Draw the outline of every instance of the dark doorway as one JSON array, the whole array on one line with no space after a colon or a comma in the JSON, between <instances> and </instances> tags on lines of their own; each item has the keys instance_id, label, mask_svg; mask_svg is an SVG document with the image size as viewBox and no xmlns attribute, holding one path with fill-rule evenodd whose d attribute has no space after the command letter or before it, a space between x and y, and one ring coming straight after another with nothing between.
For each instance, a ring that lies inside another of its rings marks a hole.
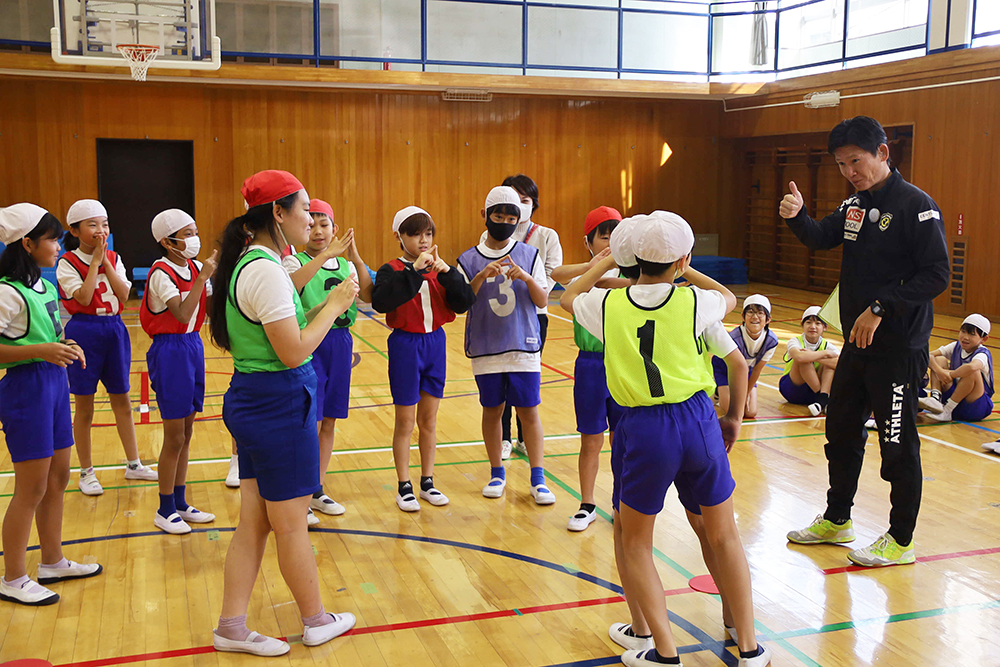
<instances>
[{"instance_id":1,"label":"dark doorway","mask_svg":"<svg viewBox=\"0 0 1000 667\"><path fill-rule=\"evenodd\" d=\"M97 143L98 183L99 198L108 211L110 225L115 241L115 250L121 255L131 278L131 269L135 267L149 267L161 255L151 233L151 221L156 214L170 208L179 208L194 216L194 171L193 141L110 139L98 138Z\"/></svg>"}]
</instances>

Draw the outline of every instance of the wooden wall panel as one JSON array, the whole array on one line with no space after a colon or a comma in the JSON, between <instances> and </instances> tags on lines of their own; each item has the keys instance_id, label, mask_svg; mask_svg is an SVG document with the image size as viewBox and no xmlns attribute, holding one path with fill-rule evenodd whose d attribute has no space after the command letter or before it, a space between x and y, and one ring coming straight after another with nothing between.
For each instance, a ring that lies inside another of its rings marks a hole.
<instances>
[{"instance_id":1,"label":"wooden wall panel","mask_svg":"<svg viewBox=\"0 0 1000 667\"><path fill-rule=\"evenodd\" d=\"M992 194L1000 190L1000 169L996 157L1000 132L1000 81L988 82L843 100L839 108L811 110L799 105L725 113L721 133L729 139L788 135L792 133L827 132L841 119L861 114L877 118L884 125L914 125L914 135L910 157L911 181L934 198L942 210L948 236L956 235L959 214L964 215L964 233L970 244L965 311L982 313L995 320L1000 319L1000 291L995 288L1000 265L1000 200ZM864 76L865 70L857 70L856 79L850 83L842 81L837 87L844 94L890 89L896 84ZM759 105L802 98L803 89L746 100L743 105ZM908 79L907 86L925 85L941 80L930 73L924 79ZM827 90L831 84L816 77L807 90ZM1000 76L999 68L977 71L975 77ZM955 312L942 296L935 305L944 312ZM729 217L732 233L737 231L739 222Z\"/></svg>"},{"instance_id":2,"label":"wooden wall panel","mask_svg":"<svg viewBox=\"0 0 1000 667\"><path fill-rule=\"evenodd\" d=\"M698 233L719 231L719 104L713 101L587 100L502 96L487 104L443 102L437 95L299 90L183 84L53 81L12 78L4 81L7 103L0 117L0 205L32 200L62 217L74 199L97 196L96 138L193 139L195 148L196 218L206 240L215 238L229 219L243 211L239 188L245 176L264 168L286 169L300 177L311 195L329 200L341 226L355 226L362 255L373 268L397 255L389 227L395 210L412 203L425 207L437 221L442 255L450 259L477 241L483 227L479 214L487 190L511 173L525 172L539 183L541 205L536 221L555 227L563 240L567 261L583 261L582 224L587 211L598 205L613 205L627 214L667 207L688 218ZM112 220L112 225L148 225L146 220ZM661 167L664 141L673 153Z\"/></svg>"}]
</instances>

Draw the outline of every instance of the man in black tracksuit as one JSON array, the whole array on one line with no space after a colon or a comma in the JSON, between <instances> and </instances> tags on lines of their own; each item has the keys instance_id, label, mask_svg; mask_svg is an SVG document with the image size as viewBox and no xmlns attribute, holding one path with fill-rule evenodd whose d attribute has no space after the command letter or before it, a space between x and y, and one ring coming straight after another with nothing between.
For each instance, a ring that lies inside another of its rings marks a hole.
<instances>
[{"instance_id":1,"label":"man in black tracksuit","mask_svg":"<svg viewBox=\"0 0 1000 667\"><path fill-rule=\"evenodd\" d=\"M949 279L949 261L941 212L931 197L907 182L889 165L886 135L876 120L862 116L842 122L830 133L829 152L835 156L842 173L859 190L820 222L808 217L795 183L780 205L780 215L804 245L815 250L844 245L840 279L840 311L846 340L828 399L825 448L830 476L827 510L807 528L788 533L788 540L802 544L850 542L854 537L850 516L864 457L866 435L864 424L871 409L878 425L882 459L881 478L891 483L890 530L871 546L850 552L849 559L858 565L877 566L911 563L915 560L912 538L921 499L922 476L916 419L920 383L928 367L928 344L933 322L932 299L946 289Z\"/></svg>"}]
</instances>

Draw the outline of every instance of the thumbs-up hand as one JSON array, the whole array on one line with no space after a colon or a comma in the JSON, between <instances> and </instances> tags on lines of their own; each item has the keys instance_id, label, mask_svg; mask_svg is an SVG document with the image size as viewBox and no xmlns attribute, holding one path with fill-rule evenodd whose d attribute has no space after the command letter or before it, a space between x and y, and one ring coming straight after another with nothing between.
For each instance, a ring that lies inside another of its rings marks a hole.
<instances>
[{"instance_id":1,"label":"thumbs-up hand","mask_svg":"<svg viewBox=\"0 0 1000 667\"><path fill-rule=\"evenodd\" d=\"M784 195L779 207L779 214L782 218L789 219L796 217L804 204L804 200L794 181L790 181L789 186L792 193Z\"/></svg>"}]
</instances>

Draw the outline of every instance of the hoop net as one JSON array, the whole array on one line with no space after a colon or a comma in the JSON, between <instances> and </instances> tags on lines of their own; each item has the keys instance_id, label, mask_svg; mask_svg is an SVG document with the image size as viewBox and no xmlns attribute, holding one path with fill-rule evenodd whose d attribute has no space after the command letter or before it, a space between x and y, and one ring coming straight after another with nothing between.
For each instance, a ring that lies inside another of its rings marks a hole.
<instances>
[{"instance_id":1,"label":"hoop net","mask_svg":"<svg viewBox=\"0 0 1000 667\"><path fill-rule=\"evenodd\" d=\"M145 81L148 68L150 64L157 56L159 52L159 47L149 45L135 44L119 44L117 48L119 52L127 62L132 74L132 79L136 81Z\"/></svg>"}]
</instances>

